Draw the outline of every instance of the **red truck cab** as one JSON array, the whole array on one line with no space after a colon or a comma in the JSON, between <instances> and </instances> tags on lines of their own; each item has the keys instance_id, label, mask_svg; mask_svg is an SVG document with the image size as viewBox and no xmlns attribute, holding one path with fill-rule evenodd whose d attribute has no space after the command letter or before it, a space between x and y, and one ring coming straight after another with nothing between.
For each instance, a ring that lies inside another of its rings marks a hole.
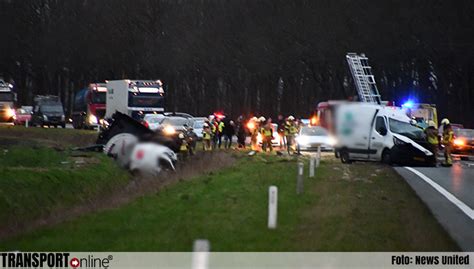
<instances>
[{"instance_id":1,"label":"red truck cab","mask_svg":"<svg viewBox=\"0 0 474 269\"><path fill-rule=\"evenodd\" d=\"M105 83L91 83L88 87L83 89L76 93L74 101L74 106L72 116L72 123L75 129L92 129L99 125L100 121L104 118L105 114L106 104L106 97L107 89Z\"/></svg>"}]
</instances>

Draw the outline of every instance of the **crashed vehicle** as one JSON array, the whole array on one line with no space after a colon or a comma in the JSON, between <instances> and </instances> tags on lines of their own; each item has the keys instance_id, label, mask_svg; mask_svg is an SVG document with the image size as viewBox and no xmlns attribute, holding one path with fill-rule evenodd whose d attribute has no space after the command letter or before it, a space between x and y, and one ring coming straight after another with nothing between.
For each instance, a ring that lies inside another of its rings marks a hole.
<instances>
[{"instance_id":1,"label":"crashed vehicle","mask_svg":"<svg viewBox=\"0 0 474 269\"><path fill-rule=\"evenodd\" d=\"M133 172L139 172L143 174L156 175L163 169L167 169L174 170L178 159L177 154L180 149L182 141L178 138L165 136L159 134L142 125L141 123L122 113L116 112L112 117L107 128L100 133L96 143L103 146L104 153L112 157L118 162L121 167L128 169Z\"/></svg>"}]
</instances>

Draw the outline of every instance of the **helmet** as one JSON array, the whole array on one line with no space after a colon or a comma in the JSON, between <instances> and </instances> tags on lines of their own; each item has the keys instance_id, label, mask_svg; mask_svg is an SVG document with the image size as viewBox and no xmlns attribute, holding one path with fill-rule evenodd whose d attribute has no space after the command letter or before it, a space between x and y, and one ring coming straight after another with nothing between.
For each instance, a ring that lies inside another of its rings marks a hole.
<instances>
[{"instance_id":1,"label":"helmet","mask_svg":"<svg viewBox=\"0 0 474 269\"><path fill-rule=\"evenodd\" d=\"M263 116L259 118L259 122L260 121L262 122L266 120L265 117L264 118Z\"/></svg>"},{"instance_id":2,"label":"helmet","mask_svg":"<svg viewBox=\"0 0 474 269\"><path fill-rule=\"evenodd\" d=\"M436 125L434 121L430 120L428 123L428 126L431 127L435 127L436 129Z\"/></svg>"},{"instance_id":3,"label":"helmet","mask_svg":"<svg viewBox=\"0 0 474 269\"><path fill-rule=\"evenodd\" d=\"M253 121L258 121L258 118L254 116L254 117L250 119Z\"/></svg>"},{"instance_id":4,"label":"helmet","mask_svg":"<svg viewBox=\"0 0 474 269\"><path fill-rule=\"evenodd\" d=\"M209 127L209 124L208 123L204 123L203 126L205 128Z\"/></svg>"},{"instance_id":5,"label":"helmet","mask_svg":"<svg viewBox=\"0 0 474 269\"><path fill-rule=\"evenodd\" d=\"M177 136L181 139L184 139L184 135L185 134L181 133Z\"/></svg>"},{"instance_id":6,"label":"helmet","mask_svg":"<svg viewBox=\"0 0 474 269\"><path fill-rule=\"evenodd\" d=\"M292 116L290 116L289 115L288 120L292 121L296 119Z\"/></svg>"},{"instance_id":7,"label":"helmet","mask_svg":"<svg viewBox=\"0 0 474 269\"><path fill-rule=\"evenodd\" d=\"M450 121L446 118L444 118L441 122L442 125L446 125L450 124Z\"/></svg>"},{"instance_id":8,"label":"helmet","mask_svg":"<svg viewBox=\"0 0 474 269\"><path fill-rule=\"evenodd\" d=\"M417 121L415 119L411 119L410 122L410 124L415 125L417 124Z\"/></svg>"}]
</instances>

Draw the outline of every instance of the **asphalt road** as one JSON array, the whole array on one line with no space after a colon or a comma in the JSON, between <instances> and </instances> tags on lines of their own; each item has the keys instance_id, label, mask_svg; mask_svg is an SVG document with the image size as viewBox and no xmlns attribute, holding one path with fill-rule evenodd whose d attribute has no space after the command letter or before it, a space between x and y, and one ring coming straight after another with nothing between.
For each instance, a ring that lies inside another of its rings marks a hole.
<instances>
[{"instance_id":1,"label":"asphalt road","mask_svg":"<svg viewBox=\"0 0 474 269\"><path fill-rule=\"evenodd\" d=\"M456 161L451 168L443 167L396 167L395 170L403 177L430 209L435 217L464 251L474 251L474 162L464 161Z\"/></svg>"}]
</instances>

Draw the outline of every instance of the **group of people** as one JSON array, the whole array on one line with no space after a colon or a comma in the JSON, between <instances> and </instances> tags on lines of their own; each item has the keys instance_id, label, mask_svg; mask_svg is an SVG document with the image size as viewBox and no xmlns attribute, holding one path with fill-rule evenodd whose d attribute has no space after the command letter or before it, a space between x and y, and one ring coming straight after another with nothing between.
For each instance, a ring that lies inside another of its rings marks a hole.
<instances>
[{"instance_id":1,"label":"group of people","mask_svg":"<svg viewBox=\"0 0 474 269\"><path fill-rule=\"evenodd\" d=\"M272 141L274 140L274 125L271 118L267 119L263 116L259 118L255 117L251 118L247 125L249 134L251 139L251 149L255 151L263 150L263 152L272 151L273 147ZM295 150L295 137L299 131L300 125L298 121L292 116L285 118L280 114L276 123L276 131L280 140L279 143L281 148L285 148L290 153ZM245 143L239 143L239 147L245 147ZM261 140L261 147L258 138L260 134Z\"/></svg>"},{"instance_id":2,"label":"group of people","mask_svg":"<svg viewBox=\"0 0 474 269\"><path fill-rule=\"evenodd\" d=\"M235 127L235 123L231 120L226 120L225 118L212 116L208 119L206 119L203 125L202 138L203 136L203 146L205 151L209 151L213 149L221 148L222 140L224 140L224 148L229 149L232 144L232 139L236 132Z\"/></svg>"},{"instance_id":3,"label":"group of people","mask_svg":"<svg viewBox=\"0 0 474 269\"><path fill-rule=\"evenodd\" d=\"M449 120L446 118L441 121L441 123L443 130L441 137L439 137L438 130L436 129L436 125L434 121L429 121L428 126L425 130L426 137L428 142L430 146L430 150L435 157L435 161L437 164L437 158L439 146L440 144L444 146L444 152L445 162L442 164L445 166L452 166L452 159L451 152L453 148L454 138L454 133Z\"/></svg>"},{"instance_id":4,"label":"group of people","mask_svg":"<svg viewBox=\"0 0 474 269\"><path fill-rule=\"evenodd\" d=\"M233 136L237 136L237 147L241 149L246 149L246 139L250 135L250 145L252 150L257 151L273 151L273 146L272 142L275 138L273 133L277 132L280 139L281 148L285 148L290 153L295 150L295 137L299 131L300 123L292 116L284 118L281 114L275 124L271 118L259 117L253 117L247 120L241 115L235 122L227 118L212 116L204 122L202 134L204 151L208 151L221 148L222 140L224 140L224 148L229 149L232 145ZM276 126L276 131L275 128L274 123Z\"/></svg>"}]
</instances>

